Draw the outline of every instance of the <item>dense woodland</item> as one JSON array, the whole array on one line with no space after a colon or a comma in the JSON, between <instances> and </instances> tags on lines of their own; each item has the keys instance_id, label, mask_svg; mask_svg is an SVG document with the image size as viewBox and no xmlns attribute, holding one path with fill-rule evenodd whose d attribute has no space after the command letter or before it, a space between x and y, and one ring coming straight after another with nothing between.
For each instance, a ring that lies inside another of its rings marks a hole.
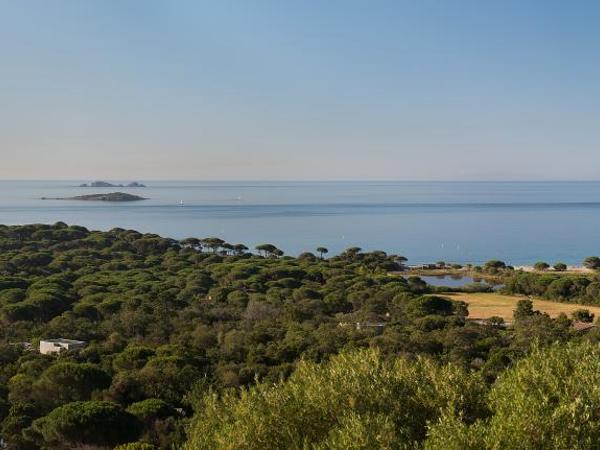
<instances>
[{"instance_id":1,"label":"dense woodland","mask_svg":"<svg viewBox=\"0 0 600 450\"><path fill-rule=\"evenodd\" d=\"M300 448L329 449L597 448L600 444L600 355L597 332L577 333L566 316L554 319L534 311L525 300L518 306L511 328L494 318L483 324L469 321L466 304L444 298L418 278L397 276L405 258L353 248L327 259L325 247L291 258L269 243L252 250L214 238L175 240L123 229L100 232L61 223L52 225L0 226L0 414L2 439L8 449L263 449ZM570 282L550 280L559 275L525 274L490 265L504 280L508 291L583 303L600 301L600 284L591 277L563 277ZM87 341L85 349L46 356L36 351L40 339L60 337Z\"/></svg>"}]
</instances>

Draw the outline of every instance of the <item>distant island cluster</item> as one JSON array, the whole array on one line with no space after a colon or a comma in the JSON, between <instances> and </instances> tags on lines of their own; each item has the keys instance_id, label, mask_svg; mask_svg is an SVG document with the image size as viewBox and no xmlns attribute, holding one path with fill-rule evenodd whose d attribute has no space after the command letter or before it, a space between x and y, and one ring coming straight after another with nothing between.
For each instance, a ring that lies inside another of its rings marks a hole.
<instances>
[{"instance_id":1,"label":"distant island cluster","mask_svg":"<svg viewBox=\"0 0 600 450\"><path fill-rule=\"evenodd\" d=\"M78 186L81 187L92 187L96 188L101 187L121 187L138 188L142 188L147 187L143 184L135 181L125 185L121 184L113 184L108 182L102 181L95 181L88 184L86 182Z\"/></svg>"},{"instance_id":2,"label":"distant island cluster","mask_svg":"<svg viewBox=\"0 0 600 450\"><path fill-rule=\"evenodd\" d=\"M139 196L131 194L120 192L113 192L115 193L92 194L78 196L68 197L57 197L51 198L45 197L41 197L41 200L70 200L93 201L118 202L126 202L146 200L146 198Z\"/></svg>"},{"instance_id":3,"label":"distant island cluster","mask_svg":"<svg viewBox=\"0 0 600 450\"><path fill-rule=\"evenodd\" d=\"M123 192L113 192L109 193L100 193L66 197L41 197L41 200L68 200L91 201L116 202L127 202L147 200L147 198ZM94 188L109 188L116 187L139 188L146 188L144 184L135 181L125 185L121 184L115 184L104 181L95 181L88 184L84 183L77 187Z\"/></svg>"}]
</instances>

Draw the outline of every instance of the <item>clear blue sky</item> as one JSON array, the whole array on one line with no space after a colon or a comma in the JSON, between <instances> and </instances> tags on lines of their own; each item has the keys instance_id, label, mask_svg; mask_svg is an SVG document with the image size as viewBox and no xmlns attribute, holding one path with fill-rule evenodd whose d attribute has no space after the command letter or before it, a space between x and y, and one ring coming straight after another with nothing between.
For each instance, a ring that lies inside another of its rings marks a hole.
<instances>
[{"instance_id":1,"label":"clear blue sky","mask_svg":"<svg viewBox=\"0 0 600 450\"><path fill-rule=\"evenodd\" d=\"M260 1L4 0L0 2L0 178L363 179L600 179L600 1L537 1L401 1Z\"/></svg>"}]
</instances>

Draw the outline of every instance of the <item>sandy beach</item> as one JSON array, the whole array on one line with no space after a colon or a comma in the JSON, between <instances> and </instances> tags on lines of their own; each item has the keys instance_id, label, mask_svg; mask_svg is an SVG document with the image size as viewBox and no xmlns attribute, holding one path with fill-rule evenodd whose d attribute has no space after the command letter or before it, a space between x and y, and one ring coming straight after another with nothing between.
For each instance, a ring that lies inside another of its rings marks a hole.
<instances>
[{"instance_id":1,"label":"sandy beach","mask_svg":"<svg viewBox=\"0 0 600 450\"><path fill-rule=\"evenodd\" d=\"M559 272L554 270L552 267L544 271L550 273L558 273L558 274L562 273L589 274L594 272L593 270L582 266L578 266L572 265L573 266L568 266L566 271ZM525 265L523 266L514 266L514 270L521 270L525 272L539 272L531 265Z\"/></svg>"}]
</instances>

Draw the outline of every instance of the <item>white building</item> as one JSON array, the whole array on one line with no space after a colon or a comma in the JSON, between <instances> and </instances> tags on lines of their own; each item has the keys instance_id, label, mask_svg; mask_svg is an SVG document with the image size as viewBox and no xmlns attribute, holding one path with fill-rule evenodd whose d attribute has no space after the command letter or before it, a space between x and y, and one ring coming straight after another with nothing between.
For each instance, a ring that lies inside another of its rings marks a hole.
<instances>
[{"instance_id":1,"label":"white building","mask_svg":"<svg viewBox=\"0 0 600 450\"><path fill-rule=\"evenodd\" d=\"M64 350L76 350L85 347L86 343L85 341L74 340L70 339L58 338L60 339L55 339L41 340L40 343L39 350L41 354L47 354L56 353L60 352Z\"/></svg>"}]
</instances>

